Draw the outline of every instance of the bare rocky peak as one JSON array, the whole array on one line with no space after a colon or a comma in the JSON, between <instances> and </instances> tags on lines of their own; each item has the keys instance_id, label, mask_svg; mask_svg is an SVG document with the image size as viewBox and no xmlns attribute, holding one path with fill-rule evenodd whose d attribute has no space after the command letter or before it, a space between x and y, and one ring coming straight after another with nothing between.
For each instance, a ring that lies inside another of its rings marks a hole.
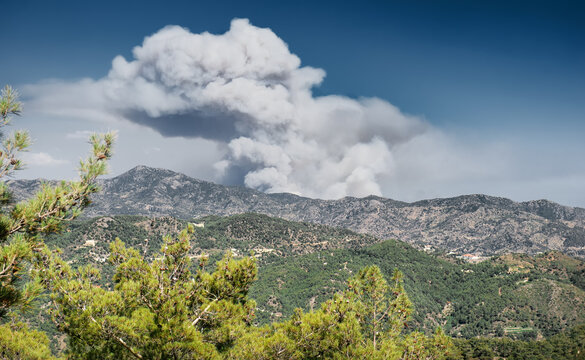
<instances>
[{"instance_id":1,"label":"bare rocky peak","mask_svg":"<svg viewBox=\"0 0 585 360\"><path fill-rule=\"evenodd\" d=\"M347 197L337 200L322 200L306 198L291 194L268 194L242 187L221 185L196 179L168 170L139 166L114 178L101 180L102 191L93 197L93 203L85 212L85 216L130 214L150 216L172 216L188 219L209 215L229 215L247 212L254 212L296 221L305 221L347 228L382 238L396 238L410 243L420 248L441 250L460 254L469 253L481 255L489 255L509 252L536 253L548 250L559 250L571 255L585 257L585 209L564 206L545 200L540 200L518 203L508 199L478 194L439 199L426 200L410 203L374 196L362 198ZM21 199L34 192L40 184L40 180L20 180L8 182L17 199Z\"/></svg>"}]
</instances>

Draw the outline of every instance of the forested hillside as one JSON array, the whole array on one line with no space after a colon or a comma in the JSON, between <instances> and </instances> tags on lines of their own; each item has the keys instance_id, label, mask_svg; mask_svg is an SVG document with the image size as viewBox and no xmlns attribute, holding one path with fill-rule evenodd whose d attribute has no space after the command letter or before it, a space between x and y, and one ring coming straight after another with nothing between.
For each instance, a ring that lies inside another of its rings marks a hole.
<instances>
[{"instance_id":1,"label":"forested hillside","mask_svg":"<svg viewBox=\"0 0 585 360\"><path fill-rule=\"evenodd\" d=\"M523 338L538 338L551 335L585 321L585 292L583 286L584 262L553 251L534 257L523 255L505 255L477 264L469 264L453 257L437 257L415 249L406 243L394 240L383 241L371 236L354 233L348 230L306 223L292 222L257 214L243 214L226 217L207 217L191 221L203 227L195 227L190 256L195 258L208 253L212 262L219 260L228 249L236 256L254 255L258 260L259 270L258 280L251 287L250 296L258 302L257 322L263 323L288 318L296 307L307 309L314 308L344 287L346 280L362 268L373 264L379 266L386 277L390 276L396 267L404 273L406 290L414 304L412 327L431 331L437 326L442 326L448 334L458 337L491 336L506 335ZM109 243L118 237L150 258L160 247L163 235L174 233L188 222L170 217L150 218L131 216L113 216L89 219L73 223L68 231L62 235L48 238L46 243L63 248L63 256L76 266L91 263L103 269L106 275L113 271L106 261L109 253Z\"/></svg>"}]
</instances>

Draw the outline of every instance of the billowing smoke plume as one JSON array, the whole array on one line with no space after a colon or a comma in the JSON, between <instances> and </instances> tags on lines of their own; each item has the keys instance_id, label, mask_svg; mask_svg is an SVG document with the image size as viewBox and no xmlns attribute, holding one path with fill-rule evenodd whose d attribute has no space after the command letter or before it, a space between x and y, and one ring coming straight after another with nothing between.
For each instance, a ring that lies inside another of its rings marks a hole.
<instances>
[{"instance_id":1,"label":"billowing smoke plume","mask_svg":"<svg viewBox=\"0 0 585 360\"><path fill-rule=\"evenodd\" d=\"M166 136L199 137L225 144L226 156L214 166L223 177L239 177L248 186L270 192L291 192L313 197L338 198L346 195L361 196L381 193L381 179L393 172L393 149L426 132L428 127L422 120L404 114L388 102L374 98L356 100L342 96L313 97L311 89L321 83L325 75L323 70L301 65L300 59L289 51L288 46L270 30L252 26L246 19L235 19L226 34L216 35L206 33L194 34L181 27L168 26L148 38L133 51L134 59L129 61L120 56L116 57L108 76L97 81L87 80L72 87L67 99L84 96L84 106L77 115L89 116L106 111L111 119L123 118L152 128ZM54 104L59 102L45 96L44 100Z\"/></svg>"}]
</instances>

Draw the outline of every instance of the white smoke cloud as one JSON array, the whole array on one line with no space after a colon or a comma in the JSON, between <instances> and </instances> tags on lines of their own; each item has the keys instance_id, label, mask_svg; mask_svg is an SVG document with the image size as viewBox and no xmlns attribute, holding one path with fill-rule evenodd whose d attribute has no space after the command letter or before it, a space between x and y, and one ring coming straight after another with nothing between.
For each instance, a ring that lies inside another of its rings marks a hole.
<instances>
[{"instance_id":1,"label":"white smoke cloud","mask_svg":"<svg viewBox=\"0 0 585 360\"><path fill-rule=\"evenodd\" d=\"M98 80L85 79L76 83L56 82L34 85L24 89L30 100L27 106L31 110L62 116L71 116L109 122L123 119L152 128L164 136L208 139L223 145L227 152L214 168L225 178L236 176L248 186L270 192L290 192L312 197L335 198L346 196L382 195L383 179L391 178L394 170L396 149L429 132L430 126L419 118L407 115L388 102L375 98L352 99L344 96L314 96L310 90L321 83L325 75L323 70L301 65L300 59L289 50L287 44L269 29L255 27L245 19L235 19L226 33L218 35L208 33L194 34L182 27L169 26L146 38L141 46L134 48L131 61L117 55L108 76Z\"/></svg>"}]
</instances>

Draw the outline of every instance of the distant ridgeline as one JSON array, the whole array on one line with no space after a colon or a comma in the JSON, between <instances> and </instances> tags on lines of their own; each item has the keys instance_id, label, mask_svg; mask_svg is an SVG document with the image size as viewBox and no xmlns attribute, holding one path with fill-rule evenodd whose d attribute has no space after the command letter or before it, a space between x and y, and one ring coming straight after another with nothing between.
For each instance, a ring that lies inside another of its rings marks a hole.
<instances>
[{"instance_id":1,"label":"distant ridgeline","mask_svg":"<svg viewBox=\"0 0 585 360\"><path fill-rule=\"evenodd\" d=\"M267 194L243 187L230 187L194 179L182 174L166 170L139 166L119 176L102 181L102 191L94 196L94 204L84 212L85 216L140 215L152 217L171 216L186 220L211 215L223 216L249 212L260 213L289 220L310 222L345 228L382 239L399 239L421 249L433 252L439 251L479 258L496 254L515 253L537 254L551 250L556 250L572 256L585 257L585 209L562 206L545 200L517 203L507 199L480 195L468 195L444 199L437 199L408 203L373 196L362 198L347 197L339 200L326 201L301 197L290 194ZM38 180L8 182L17 198L24 198L40 185Z\"/></svg>"}]
</instances>

